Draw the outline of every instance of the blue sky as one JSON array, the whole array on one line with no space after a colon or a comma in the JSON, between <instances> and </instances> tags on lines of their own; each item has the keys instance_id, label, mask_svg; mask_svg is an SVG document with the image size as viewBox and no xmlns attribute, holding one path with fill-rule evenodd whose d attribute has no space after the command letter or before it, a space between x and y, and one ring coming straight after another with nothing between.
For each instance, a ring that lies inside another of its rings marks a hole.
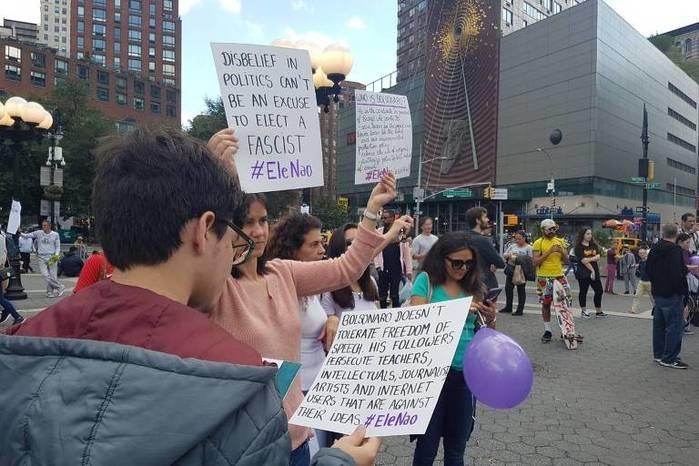
<instances>
[{"instance_id":1,"label":"blue sky","mask_svg":"<svg viewBox=\"0 0 699 466\"><path fill-rule=\"evenodd\" d=\"M314 43L342 42L351 49L354 59L354 68L347 79L368 83L395 70L396 62L395 50L396 42L397 2L393 0L346 0L342 2L309 0L180 0L180 10L183 26L182 107L184 123L204 109L203 100L205 96L214 97L220 95L209 43L214 42L269 44L275 39L308 40Z\"/></svg>"}]
</instances>

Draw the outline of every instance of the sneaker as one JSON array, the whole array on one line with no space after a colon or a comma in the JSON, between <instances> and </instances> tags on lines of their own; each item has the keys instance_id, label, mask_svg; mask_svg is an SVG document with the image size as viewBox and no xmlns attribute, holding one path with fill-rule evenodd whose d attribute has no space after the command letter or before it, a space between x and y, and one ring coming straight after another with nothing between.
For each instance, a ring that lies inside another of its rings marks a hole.
<instances>
[{"instance_id":1,"label":"sneaker","mask_svg":"<svg viewBox=\"0 0 699 466\"><path fill-rule=\"evenodd\" d=\"M512 313L513 316L521 316L523 315L523 311L517 311Z\"/></svg>"},{"instance_id":2,"label":"sneaker","mask_svg":"<svg viewBox=\"0 0 699 466\"><path fill-rule=\"evenodd\" d=\"M653 360L654 362L659 363L662 361L662 358L655 358L654 356Z\"/></svg>"},{"instance_id":3,"label":"sneaker","mask_svg":"<svg viewBox=\"0 0 699 466\"><path fill-rule=\"evenodd\" d=\"M25 321L25 318L21 316L13 320L13 325L21 324L21 323Z\"/></svg>"},{"instance_id":4,"label":"sneaker","mask_svg":"<svg viewBox=\"0 0 699 466\"><path fill-rule=\"evenodd\" d=\"M600 311L595 313L595 317L602 318L606 318L608 315L602 311Z\"/></svg>"},{"instance_id":5,"label":"sneaker","mask_svg":"<svg viewBox=\"0 0 699 466\"><path fill-rule=\"evenodd\" d=\"M6 312L4 310L0 316L0 323L2 323L6 321L9 316L9 312Z\"/></svg>"},{"instance_id":6,"label":"sneaker","mask_svg":"<svg viewBox=\"0 0 699 466\"><path fill-rule=\"evenodd\" d=\"M542 343L548 343L551 341L552 337L552 332L547 330L546 330L543 335L541 339Z\"/></svg>"},{"instance_id":7,"label":"sneaker","mask_svg":"<svg viewBox=\"0 0 699 466\"><path fill-rule=\"evenodd\" d=\"M46 296L48 297L46 298L56 298L56 294L53 292L47 292Z\"/></svg>"},{"instance_id":8,"label":"sneaker","mask_svg":"<svg viewBox=\"0 0 699 466\"><path fill-rule=\"evenodd\" d=\"M592 317L592 313L589 311L584 309L582 310L581 311L582 317L588 319Z\"/></svg>"},{"instance_id":9,"label":"sneaker","mask_svg":"<svg viewBox=\"0 0 699 466\"><path fill-rule=\"evenodd\" d=\"M695 334L694 329L693 331L689 325L686 325L683 330L683 334L686 335L693 335Z\"/></svg>"},{"instance_id":10,"label":"sneaker","mask_svg":"<svg viewBox=\"0 0 699 466\"><path fill-rule=\"evenodd\" d=\"M512 313L512 310L507 308L503 308L498 311L500 313Z\"/></svg>"},{"instance_id":11,"label":"sneaker","mask_svg":"<svg viewBox=\"0 0 699 466\"><path fill-rule=\"evenodd\" d=\"M668 363L661 360L659 363L661 366L679 369L688 369L688 364L685 363L680 360L681 359L677 359L673 361Z\"/></svg>"},{"instance_id":12,"label":"sneaker","mask_svg":"<svg viewBox=\"0 0 699 466\"><path fill-rule=\"evenodd\" d=\"M61 297L64 293L66 289L65 285L61 285L61 286L57 293L56 292L56 297Z\"/></svg>"}]
</instances>

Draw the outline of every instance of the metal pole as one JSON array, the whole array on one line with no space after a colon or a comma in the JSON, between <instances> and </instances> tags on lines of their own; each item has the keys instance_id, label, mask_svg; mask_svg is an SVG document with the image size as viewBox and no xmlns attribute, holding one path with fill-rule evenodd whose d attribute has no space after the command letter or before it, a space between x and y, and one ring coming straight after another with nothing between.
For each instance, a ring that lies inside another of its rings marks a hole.
<instances>
[{"instance_id":1,"label":"metal pole","mask_svg":"<svg viewBox=\"0 0 699 466\"><path fill-rule=\"evenodd\" d=\"M647 208L648 199L647 176L646 181L643 186L642 209L642 219L641 238L643 242L647 242L647 236L648 206ZM643 123L641 139L642 140L643 158L648 159L648 147L649 143L648 132L648 117L646 107L644 103L643 112Z\"/></svg>"},{"instance_id":2,"label":"metal pole","mask_svg":"<svg viewBox=\"0 0 699 466\"><path fill-rule=\"evenodd\" d=\"M422 143L420 146L418 162L417 187L421 188L422 167L423 145ZM419 195L416 201L415 226L416 231L415 232L415 238L420 233L419 229L420 211L421 198Z\"/></svg>"},{"instance_id":3,"label":"metal pole","mask_svg":"<svg viewBox=\"0 0 699 466\"><path fill-rule=\"evenodd\" d=\"M498 224L499 246L499 252L502 257L504 250L504 213L502 207L502 201L498 201Z\"/></svg>"},{"instance_id":4,"label":"metal pole","mask_svg":"<svg viewBox=\"0 0 699 466\"><path fill-rule=\"evenodd\" d=\"M50 173L50 185L53 185L55 181L55 165L54 167L55 159L55 153L56 139L54 135L52 135L51 138ZM50 199L50 220L51 228L55 230L55 201Z\"/></svg>"},{"instance_id":5,"label":"metal pole","mask_svg":"<svg viewBox=\"0 0 699 466\"><path fill-rule=\"evenodd\" d=\"M478 170L479 168L474 134L472 120L469 97L466 79L463 55L460 58L461 65L465 96L470 138L472 153L472 157L474 166L474 170Z\"/></svg>"},{"instance_id":6,"label":"metal pole","mask_svg":"<svg viewBox=\"0 0 699 466\"><path fill-rule=\"evenodd\" d=\"M676 212L676 195L677 179L675 176L673 179L673 222L677 222L676 217L677 217Z\"/></svg>"}]
</instances>

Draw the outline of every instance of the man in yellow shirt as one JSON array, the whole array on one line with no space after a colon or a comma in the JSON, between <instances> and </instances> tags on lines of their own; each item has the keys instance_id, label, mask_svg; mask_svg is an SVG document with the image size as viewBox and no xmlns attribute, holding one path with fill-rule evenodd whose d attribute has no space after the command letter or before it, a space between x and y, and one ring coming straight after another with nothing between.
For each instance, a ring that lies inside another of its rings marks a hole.
<instances>
[{"instance_id":1,"label":"man in yellow shirt","mask_svg":"<svg viewBox=\"0 0 699 466\"><path fill-rule=\"evenodd\" d=\"M553 337L550 325L551 317L551 307L553 300L554 281L558 281L565 289L567 305L572 307L572 298L570 288L563 271L563 265L568 263L568 255L565 240L555 236L559 226L551 219L546 219L541 222L542 237L538 238L532 245L534 266L537 266L537 294L542 305L542 313L545 331L542 337L542 343L549 343Z\"/></svg>"}]
</instances>

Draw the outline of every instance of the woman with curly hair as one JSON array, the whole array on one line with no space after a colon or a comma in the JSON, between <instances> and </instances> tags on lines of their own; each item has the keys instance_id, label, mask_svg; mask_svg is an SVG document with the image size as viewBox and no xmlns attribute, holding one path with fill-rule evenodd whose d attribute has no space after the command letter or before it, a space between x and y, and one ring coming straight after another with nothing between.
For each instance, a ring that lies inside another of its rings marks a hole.
<instances>
[{"instance_id":1,"label":"woman with curly hair","mask_svg":"<svg viewBox=\"0 0 699 466\"><path fill-rule=\"evenodd\" d=\"M262 194L248 194L234 216L233 223L242 226L242 231L255 242L255 248L246 262L235 267L216 308L210 317L235 337L256 349L263 357L300 362L302 333L300 299L345 287L359 278L372 260L377 247L398 237L401 228L408 230L412 224L411 219L404 217L395 222L396 227L383 236L376 232L377 212L395 198L395 177L388 173L372 191L353 246L340 258L324 261L304 262L285 259L269 259L264 254L266 247L282 250L278 240L269 241L269 228L266 199ZM291 465L310 465L309 445L310 431L305 427L290 425L289 430L292 446ZM303 399L301 383L297 378L284 399L284 407L288 418L294 413ZM330 319L326 325L326 337L333 339L338 319ZM286 244L287 251L294 247ZM302 245L295 249L304 249Z\"/></svg>"},{"instance_id":2,"label":"woman with curly hair","mask_svg":"<svg viewBox=\"0 0 699 466\"><path fill-rule=\"evenodd\" d=\"M361 310L372 310L377 309L376 303L379 298L377 285L370 272L370 268L368 266L360 278L347 287L323 294L321 298L321 305L328 316L335 316L339 318L344 311ZM358 225L351 223L346 223L334 231L328 246L326 257L335 258L342 256L352 244L358 233Z\"/></svg>"},{"instance_id":3,"label":"woman with curly hair","mask_svg":"<svg viewBox=\"0 0 699 466\"><path fill-rule=\"evenodd\" d=\"M469 313L460 334L458 345L447 376L425 434L418 436L413 461L413 466L423 466L432 465L436 457L441 439L444 445L444 466L463 466L466 445L475 424L475 400L465 382L463 374L463 358L474 335L477 315L481 314L488 325L494 327L496 312L494 303L483 301L486 290L477 265L477 252L466 235L462 233L447 233L440 238L429 251L423 263L423 271L416 278L411 299L411 305L420 305L457 299L472 296L473 300L470 309L463 311Z\"/></svg>"}]
</instances>

